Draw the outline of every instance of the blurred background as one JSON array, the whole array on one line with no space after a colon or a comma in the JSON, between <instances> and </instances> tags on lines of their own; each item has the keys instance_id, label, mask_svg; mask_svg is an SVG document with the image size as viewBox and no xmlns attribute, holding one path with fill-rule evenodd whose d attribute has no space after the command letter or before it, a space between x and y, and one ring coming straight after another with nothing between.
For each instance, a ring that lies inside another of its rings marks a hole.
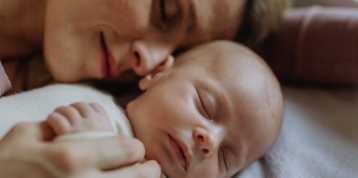
<instances>
[{"instance_id":1,"label":"blurred background","mask_svg":"<svg viewBox=\"0 0 358 178\"><path fill-rule=\"evenodd\" d=\"M353 7L358 8L358 0L293 0L293 5L296 7L301 7L315 5L332 6L349 7Z\"/></svg>"}]
</instances>

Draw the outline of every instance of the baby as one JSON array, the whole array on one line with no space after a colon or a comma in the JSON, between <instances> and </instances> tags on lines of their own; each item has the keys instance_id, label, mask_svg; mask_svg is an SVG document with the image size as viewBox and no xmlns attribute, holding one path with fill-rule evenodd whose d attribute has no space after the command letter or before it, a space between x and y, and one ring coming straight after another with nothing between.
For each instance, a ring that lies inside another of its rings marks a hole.
<instances>
[{"instance_id":1,"label":"baby","mask_svg":"<svg viewBox=\"0 0 358 178\"><path fill-rule=\"evenodd\" d=\"M216 41L199 46L180 54L174 62L174 58L170 56L152 73L143 78L139 83L140 89L146 91L134 100L128 103L125 113L132 126L134 134L144 145L146 150L145 157L150 160L156 160L161 165L163 173L169 177L212 177L216 178L231 177L254 161L262 157L273 144L279 133L282 121L283 107L282 95L278 81L264 61L247 48L237 43L226 41ZM57 108L46 120L58 136L80 132L99 131L113 131L113 127L104 110L97 104L75 103L70 106Z\"/></svg>"}]
</instances>

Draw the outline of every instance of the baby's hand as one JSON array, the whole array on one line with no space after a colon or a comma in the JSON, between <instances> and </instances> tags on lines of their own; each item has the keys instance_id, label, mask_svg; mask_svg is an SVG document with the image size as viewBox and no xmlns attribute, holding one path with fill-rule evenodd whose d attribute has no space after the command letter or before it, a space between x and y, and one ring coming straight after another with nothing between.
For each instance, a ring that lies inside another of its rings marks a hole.
<instances>
[{"instance_id":1,"label":"baby's hand","mask_svg":"<svg viewBox=\"0 0 358 178\"><path fill-rule=\"evenodd\" d=\"M109 131L114 132L112 125L108 117L106 112L100 105L91 103L85 103L82 102L78 103L74 103L69 106L61 107L57 108L54 112L49 115L47 119L47 123L49 124L58 136L61 135L75 133L91 131Z\"/></svg>"}]
</instances>

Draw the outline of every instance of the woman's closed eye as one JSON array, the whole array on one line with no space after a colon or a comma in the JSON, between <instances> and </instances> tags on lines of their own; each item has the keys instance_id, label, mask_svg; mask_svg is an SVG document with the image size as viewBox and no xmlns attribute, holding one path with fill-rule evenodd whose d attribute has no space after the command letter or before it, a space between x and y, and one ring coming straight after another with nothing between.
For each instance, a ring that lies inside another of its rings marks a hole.
<instances>
[{"instance_id":1,"label":"woman's closed eye","mask_svg":"<svg viewBox=\"0 0 358 178\"><path fill-rule=\"evenodd\" d=\"M156 0L155 2L156 18L155 23L157 27L163 31L167 31L171 29L177 22L179 18L179 6L177 2L177 0Z\"/></svg>"},{"instance_id":2,"label":"woman's closed eye","mask_svg":"<svg viewBox=\"0 0 358 178\"><path fill-rule=\"evenodd\" d=\"M160 0L160 4L161 16L162 21L165 23L167 20L166 7L165 0Z\"/></svg>"}]
</instances>

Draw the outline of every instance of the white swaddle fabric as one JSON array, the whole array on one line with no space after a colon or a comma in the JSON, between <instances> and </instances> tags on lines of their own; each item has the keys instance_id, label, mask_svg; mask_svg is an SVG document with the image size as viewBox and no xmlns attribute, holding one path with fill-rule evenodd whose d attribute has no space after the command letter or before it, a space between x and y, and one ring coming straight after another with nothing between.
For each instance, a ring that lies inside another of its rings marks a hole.
<instances>
[{"instance_id":1,"label":"white swaddle fabric","mask_svg":"<svg viewBox=\"0 0 358 178\"><path fill-rule=\"evenodd\" d=\"M73 103L79 102L96 103L102 106L105 110L114 128L115 132L87 132L64 135L56 138L55 141L61 141L71 139L93 139L117 135L118 134L123 134L132 137L134 136L129 122L125 115L116 104L114 99L111 95L89 86L69 84L57 84L5 97L0 98L0 139L9 131L9 129L17 123L24 121L34 122L35 121L42 121L46 119L48 115L54 111L58 107L63 106L67 106ZM165 178L164 174L162 174L161 178Z\"/></svg>"},{"instance_id":2,"label":"white swaddle fabric","mask_svg":"<svg viewBox=\"0 0 358 178\"><path fill-rule=\"evenodd\" d=\"M96 103L100 105L104 108L108 115L116 132L133 137L133 135L129 121L121 118L125 117L116 104L114 98L110 95L92 87L81 85L56 84L26 92L0 98L0 138L4 136L4 134L8 132L11 127L22 121L42 121L46 119L48 115L54 111L58 107L63 106L67 106L73 103L78 102Z\"/></svg>"}]
</instances>

